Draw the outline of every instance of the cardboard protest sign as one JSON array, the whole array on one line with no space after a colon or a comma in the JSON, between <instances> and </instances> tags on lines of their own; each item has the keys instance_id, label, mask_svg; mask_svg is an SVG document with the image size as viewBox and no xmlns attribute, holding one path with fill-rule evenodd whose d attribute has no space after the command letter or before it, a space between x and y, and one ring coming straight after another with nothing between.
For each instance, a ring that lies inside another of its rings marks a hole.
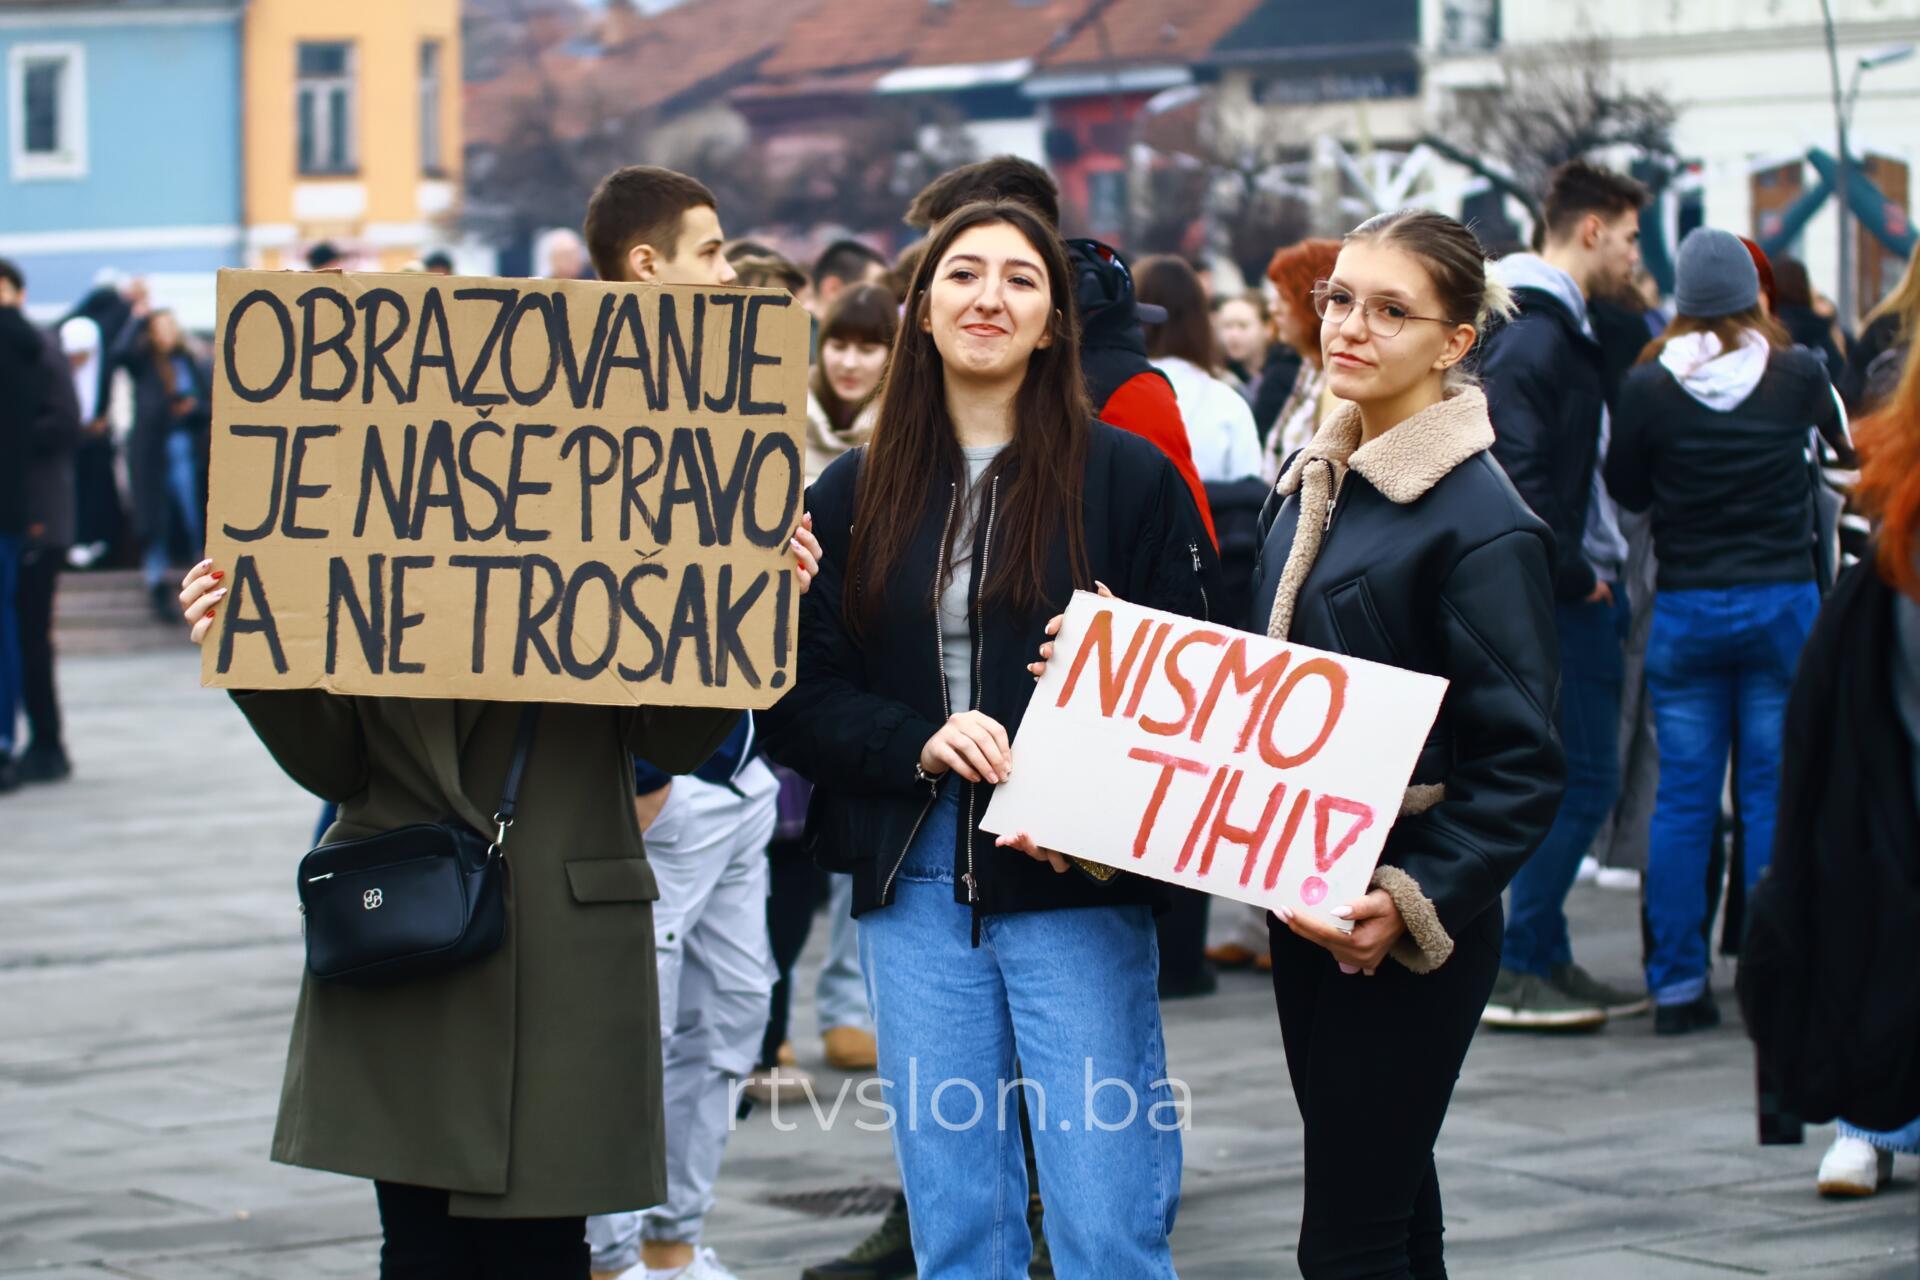
<instances>
[{"instance_id":1,"label":"cardboard protest sign","mask_svg":"<svg viewBox=\"0 0 1920 1280\"><path fill-rule=\"evenodd\" d=\"M789 542L802 511L807 317L784 291L407 275L303 274L227 270L219 273L207 552L225 571L229 591L203 650L203 684L244 689L316 688L361 695L765 707L792 681L799 594Z\"/></svg>"},{"instance_id":2,"label":"cardboard protest sign","mask_svg":"<svg viewBox=\"0 0 1920 1280\"><path fill-rule=\"evenodd\" d=\"M1046 673L1037 684L1013 746L1013 778L997 787L980 825L997 834L1024 830L1042 845L1077 857L1271 909L1306 910L1349 929L1327 913L1364 893L1447 685L1442 679L1312 649L1081 592L1071 602Z\"/></svg>"}]
</instances>

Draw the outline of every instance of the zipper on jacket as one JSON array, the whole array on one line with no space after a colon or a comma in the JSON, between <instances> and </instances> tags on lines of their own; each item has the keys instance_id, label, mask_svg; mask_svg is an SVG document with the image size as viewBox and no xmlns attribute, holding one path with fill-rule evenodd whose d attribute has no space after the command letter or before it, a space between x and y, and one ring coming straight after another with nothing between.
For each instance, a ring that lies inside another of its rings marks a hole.
<instances>
[{"instance_id":1,"label":"zipper on jacket","mask_svg":"<svg viewBox=\"0 0 1920 1280\"><path fill-rule=\"evenodd\" d=\"M974 645L974 665L972 698L975 708L980 705L983 683L984 617L982 594L990 556L997 503L998 476L991 484L979 560L974 567L973 578L976 639ZM973 838L978 787L969 787L967 825L963 834L966 853L966 869L963 880L968 902L973 909L973 945L979 945L980 926L978 886L974 871Z\"/></svg>"},{"instance_id":2,"label":"zipper on jacket","mask_svg":"<svg viewBox=\"0 0 1920 1280\"><path fill-rule=\"evenodd\" d=\"M1197 542L1190 542L1188 548L1192 560L1193 568L1198 584L1203 607L1203 620L1211 621L1211 611L1210 604L1204 584L1203 569L1203 563L1199 554Z\"/></svg>"},{"instance_id":3,"label":"zipper on jacket","mask_svg":"<svg viewBox=\"0 0 1920 1280\"><path fill-rule=\"evenodd\" d=\"M1331 529L1338 507L1340 482L1342 478L1331 461L1325 461L1329 476L1329 500L1327 512L1323 526L1323 536Z\"/></svg>"},{"instance_id":4,"label":"zipper on jacket","mask_svg":"<svg viewBox=\"0 0 1920 1280\"><path fill-rule=\"evenodd\" d=\"M958 502L958 485L952 485L949 508L943 525L933 585L933 624L936 643L935 654L942 699L943 721L951 716L950 694L944 670L944 645L940 629L939 594L940 580L945 568L946 548ZM912 827L883 884L880 900L882 906L890 904L895 880L917 834L938 798L939 780L935 779L930 784L930 797Z\"/></svg>"}]
</instances>

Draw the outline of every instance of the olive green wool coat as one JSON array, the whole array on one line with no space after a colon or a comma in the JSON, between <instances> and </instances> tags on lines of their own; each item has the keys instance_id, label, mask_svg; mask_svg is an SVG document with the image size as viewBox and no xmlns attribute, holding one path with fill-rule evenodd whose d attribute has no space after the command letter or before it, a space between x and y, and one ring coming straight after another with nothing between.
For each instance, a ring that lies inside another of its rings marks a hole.
<instances>
[{"instance_id":1,"label":"olive green wool coat","mask_svg":"<svg viewBox=\"0 0 1920 1280\"><path fill-rule=\"evenodd\" d=\"M652 901L658 897L634 813L632 753L676 773L697 767L729 734L738 713L698 709L544 705L506 849L508 924L500 951L457 970L380 989L302 980L271 1155L281 1163L449 1190L455 1217L555 1217L639 1209L665 1200L664 1129ZM292 779L341 807L326 842L457 816L489 835L522 706L512 703L336 696L316 690L236 694L235 699L260 738Z\"/></svg>"}]
</instances>

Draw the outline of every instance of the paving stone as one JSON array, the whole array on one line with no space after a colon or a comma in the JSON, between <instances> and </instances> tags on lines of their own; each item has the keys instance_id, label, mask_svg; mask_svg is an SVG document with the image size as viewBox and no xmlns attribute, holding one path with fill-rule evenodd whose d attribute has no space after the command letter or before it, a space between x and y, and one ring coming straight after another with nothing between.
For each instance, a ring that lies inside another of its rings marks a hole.
<instances>
[{"instance_id":1,"label":"paving stone","mask_svg":"<svg viewBox=\"0 0 1920 1280\"><path fill-rule=\"evenodd\" d=\"M68 659L60 672L78 772L70 783L0 796L0 1280L253 1280L369 1276L376 1270L378 1220L365 1182L270 1164L266 1157L301 959L290 879L318 806L277 771L225 697L198 688L192 653L162 643L142 651ZM1715 975L1730 1026L1677 1041L1655 1039L1645 1017L1582 1036L1480 1035L1468 1059L1439 1148L1452 1274L1501 1280L1700 1280L1743 1275L1911 1280L1920 1264L1913 1161L1902 1158L1898 1184L1875 1200L1829 1204L1813 1195L1813 1170L1829 1134L1813 1130L1805 1148L1761 1148L1755 1142L1751 1052L1738 1029L1724 962ZM1175 1254L1183 1280L1292 1276L1304 1175L1300 1130L1266 978L1249 972L1224 974L1218 994L1165 1006L1169 1068L1192 1098ZM821 1064L810 986L828 931L821 920L803 958L792 1028L824 1113L847 1088L843 1111L826 1127L809 1107L757 1110L737 1124L706 1238L745 1280L788 1279L864 1237L878 1217L820 1218L769 1203L774 1196L895 1182L888 1135L863 1126L854 1077ZM1639 943L1635 896L1580 887L1569 903L1582 962L1607 981L1635 981Z\"/></svg>"}]
</instances>

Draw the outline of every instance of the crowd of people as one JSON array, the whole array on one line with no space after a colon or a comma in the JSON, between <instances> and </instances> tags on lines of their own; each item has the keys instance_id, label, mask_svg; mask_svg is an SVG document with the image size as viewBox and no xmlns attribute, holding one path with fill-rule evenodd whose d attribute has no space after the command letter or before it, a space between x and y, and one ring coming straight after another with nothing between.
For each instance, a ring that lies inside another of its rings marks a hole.
<instances>
[{"instance_id":1,"label":"crowd of people","mask_svg":"<svg viewBox=\"0 0 1920 1280\"><path fill-rule=\"evenodd\" d=\"M0 794L24 784L58 782L72 775L55 686L53 635L55 596L60 573L138 565L149 612L160 623L177 623L178 566L193 562L204 542L212 376L207 349L170 308L153 306L145 280L108 271L60 322L42 329L26 316L28 282L19 264L0 258ZM352 264L331 242L311 247L306 263L311 270L341 270ZM454 269L450 255L436 250L405 269L445 275ZM16 754L15 733L23 716L28 736Z\"/></svg>"},{"instance_id":2,"label":"crowd of people","mask_svg":"<svg viewBox=\"0 0 1920 1280\"><path fill-rule=\"evenodd\" d=\"M1491 258L1469 227L1439 213L1406 209L1275 250L1262 288L1217 298L1195 263L1062 236L1057 189L1043 169L1003 156L937 178L905 214L923 236L894 257L846 239L802 267L763 241L728 239L714 194L689 176L638 165L608 175L572 233L542 242L547 271L610 281L787 288L815 317L806 413L807 513L792 538L803 595L796 684L769 712L545 707L536 725L507 704L254 691L233 699L286 772L329 804L321 844L456 815L480 829L518 734L531 734L514 864L515 920L498 953L390 988L303 981L273 1156L376 1181L384 1276L727 1280L703 1233L737 1109L805 1094L790 1018L799 955L823 906L830 934L814 1000L826 1064L881 1077L901 1193L877 1230L807 1280L1172 1274L1181 1166L1159 1003L1214 991L1220 967L1268 970L1307 1153L1298 1260L1306 1276L1444 1276L1442 1199L1433 1152L1468 1045L1482 1024L1518 1033L1581 1031L1649 1011L1661 1036L1715 1027L1712 925L1725 906L1724 951L1744 952L1740 985L1775 1111L1843 1122L1817 1177L1826 1194L1873 1194L1897 1151L1920 1151L1915 997L1860 977L1902 944L1920 816L1920 591L1912 525L1920 508L1920 266L1849 335L1798 264L1713 227L1685 238L1670 299L1650 288L1637 243L1647 191L1629 177L1577 160L1552 174L1534 246ZM978 828L1074 588L1441 676L1450 684L1368 891L1336 912L1352 929L1208 898ZM0 385L46 389L0 400L0 707L23 702L32 738L11 768L24 781L65 775L49 647L54 575L120 547L114 449L121 447L152 602L203 641L226 594L221 565L168 572L200 543L210 376L178 324L131 285L101 290L52 332L25 323L19 270L0 262ZM1577 964L1565 903L1578 878L1603 864L1643 892L1645 985L1614 987ZM1824 834L1839 743L1892 792L1854 801L1845 848ZM1885 928L1810 909L1831 882L1879 893ZM1126 1086L1126 1118L1054 1127L1032 1113L1095 1117L1094 1079ZM1841 534L1845 502L1886 527L1850 569ZM945 1122L936 1083L1002 1104L963 1126ZM1833 933L1867 956L1850 970L1816 939ZM1836 1021L1858 1049L1834 1062Z\"/></svg>"}]
</instances>

